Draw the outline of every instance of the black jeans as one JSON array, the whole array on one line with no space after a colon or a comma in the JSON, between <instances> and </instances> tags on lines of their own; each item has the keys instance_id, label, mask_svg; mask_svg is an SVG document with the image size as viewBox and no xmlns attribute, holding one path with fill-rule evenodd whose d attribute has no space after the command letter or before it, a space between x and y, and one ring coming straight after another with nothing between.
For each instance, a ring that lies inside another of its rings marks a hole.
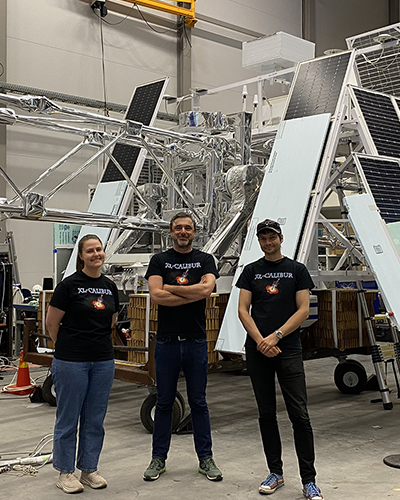
<instances>
[{"instance_id":1,"label":"black jeans","mask_svg":"<svg viewBox=\"0 0 400 500\"><path fill-rule=\"evenodd\" d=\"M261 435L268 466L271 473L283 474L282 449L276 413L276 397L275 374L277 375L288 414L292 424L294 436L295 447L299 465L301 479L303 484L315 481L316 472L314 466L315 459L313 434L307 408L307 399L304 368L301 351L282 353L275 357L269 358L258 351L255 344L246 342L247 369L251 379L259 411L259 422Z\"/></svg>"}]
</instances>

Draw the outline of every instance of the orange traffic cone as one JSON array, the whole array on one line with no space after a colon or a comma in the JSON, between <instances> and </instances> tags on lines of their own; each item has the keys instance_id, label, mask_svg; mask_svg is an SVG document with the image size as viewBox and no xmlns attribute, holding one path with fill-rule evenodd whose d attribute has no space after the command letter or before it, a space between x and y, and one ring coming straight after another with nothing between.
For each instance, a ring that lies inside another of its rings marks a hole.
<instances>
[{"instance_id":1,"label":"orange traffic cone","mask_svg":"<svg viewBox=\"0 0 400 500\"><path fill-rule=\"evenodd\" d=\"M34 384L30 377L29 368L28 363L23 361L23 351L21 351L17 376L16 384L14 383L15 379L15 376L10 384L2 388L1 392L6 393L20 395L26 395L30 394L33 390Z\"/></svg>"}]
</instances>

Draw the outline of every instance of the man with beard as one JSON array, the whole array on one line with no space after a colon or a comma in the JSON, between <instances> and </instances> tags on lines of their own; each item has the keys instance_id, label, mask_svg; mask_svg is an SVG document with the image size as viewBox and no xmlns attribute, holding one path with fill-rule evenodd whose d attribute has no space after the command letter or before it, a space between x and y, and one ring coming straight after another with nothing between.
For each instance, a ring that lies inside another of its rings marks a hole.
<instances>
[{"instance_id":1,"label":"man with beard","mask_svg":"<svg viewBox=\"0 0 400 500\"><path fill-rule=\"evenodd\" d=\"M206 400L206 388L208 369L205 308L206 298L210 296L214 288L216 279L219 277L213 257L208 254L192 248L192 243L196 233L195 221L190 213L179 212L170 220L170 234L173 241L173 248L152 257L146 274L151 300L158 305L158 327L155 353L157 392L157 398L154 421L152 459L143 476L146 481L156 480L166 469L165 464L170 446L173 404L176 396L179 373L182 369L185 375L188 399L191 410L195 448L199 461L199 471L212 481L222 481L222 474L213 460L209 413Z\"/></svg>"},{"instance_id":2,"label":"man with beard","mask_svg":"<svg viewBox=\"0 0 400 500\"><path fill-rule=\"evenodd\" d=\"M264 449L270 474L259 486L259 494L271 494L284 485L281 441L277 422L275 377L277 376L292 425L304 496L309 500L320 500L324 498L315 482L314 453L313 434L307 408L307 400L305 378L300 337L300 326L309 316L309 290L314 287L313 281L304 265L282 255L281 248L283 238L280 223L267 219L257 224L257 235L263 257L245 266L236 284L240 288L239 305L239 317L247 333L246 346L247 369L250 376L259 411L259 424Z\"/></svg>"}]
</instances>

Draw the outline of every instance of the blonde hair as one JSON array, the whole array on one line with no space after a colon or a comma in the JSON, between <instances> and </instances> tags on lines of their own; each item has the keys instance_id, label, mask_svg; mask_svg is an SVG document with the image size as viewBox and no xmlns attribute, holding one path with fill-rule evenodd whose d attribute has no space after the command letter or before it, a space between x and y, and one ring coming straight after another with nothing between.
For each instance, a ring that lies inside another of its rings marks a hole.
<instances>
[{"instance_id":1,"label":"blonde hair","mask_svg":"<svg viewBox=\"0 0 400 500\"><path fill-rule=\"evenodd\" d=\"M89 240L94 239L99 241L102 247L102 242L98 236L94 234L89 234L84 236L79 240L78 245L78 250L76 264L76 271L80 271L82 270L84 266L84 262L80 256L83 250L84 243Z\"/></svg>"}]
</instances>

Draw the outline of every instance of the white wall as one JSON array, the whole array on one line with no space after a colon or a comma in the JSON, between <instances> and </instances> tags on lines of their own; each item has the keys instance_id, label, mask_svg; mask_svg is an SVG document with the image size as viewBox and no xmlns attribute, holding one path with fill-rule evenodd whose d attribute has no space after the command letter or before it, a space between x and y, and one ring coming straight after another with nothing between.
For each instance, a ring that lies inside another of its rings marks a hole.
<instances>
[{"instance_id":1,"label":"white wall","mask_svg":"<svg viewBox=\"0 0 400 500\"><path fill-rule=\"evenodd\" d=\"M77 0L9 0L7 4L7 82L103 100L100 37L99 22L87 3ZM141 20L129 18L120 24L113 26L103 23L106 66L107 100L119 103L128 103L135 86L166 76L170 77L168 93L176 96L176 33L172 31L163 34L155 33ZM281 30L300 36L301 30L301 0L197 0L196 11L200 14L264 34L269 34ZM193 86L209 88L251 77L257 73L241 68L241 50L226 44L211 40L203 34L217 35L240 42L250 39L248 35L199 20L192 34L192 74ZM79 141L74 137L11 125L7 130L7 171L18 187L23 188ZM7 229L14 232L21 280L24 287L30 288L52 274L53 268L52 254L53 248L52 223L11 220L7 222ZM88 205L87 186L97 182L99 174L98 166L93 166L50 201L49 206L59 208L86 210ZM204 103L205 108L229 112L241 110L240 89L208 98ZM45 193L79 166L92 151L81 153L37 188L38 192ZM124 17L110 12L106 19L110 23L118 23ZM170 19L173 17L141 8L144 15L152 13ZM7 188L7 198L14 196L13 190ZM174 106L170 106L170 112L175 112ZM154 27L161 32L166 28Z\"/></svg>"},{"instance_id":2,"label":"white wall","mask_svg":"<svg viewBox=\"0 0 400 500\"><path fill-rule=\"evenodd\" d=\"M324 51L328 49L347 49L345 38L379 28L389 24L389 0L336 0L333 2L330 0L315 0L315 40L317 47L316 55L323 55Z\"/></svg>"}]
</instances>

